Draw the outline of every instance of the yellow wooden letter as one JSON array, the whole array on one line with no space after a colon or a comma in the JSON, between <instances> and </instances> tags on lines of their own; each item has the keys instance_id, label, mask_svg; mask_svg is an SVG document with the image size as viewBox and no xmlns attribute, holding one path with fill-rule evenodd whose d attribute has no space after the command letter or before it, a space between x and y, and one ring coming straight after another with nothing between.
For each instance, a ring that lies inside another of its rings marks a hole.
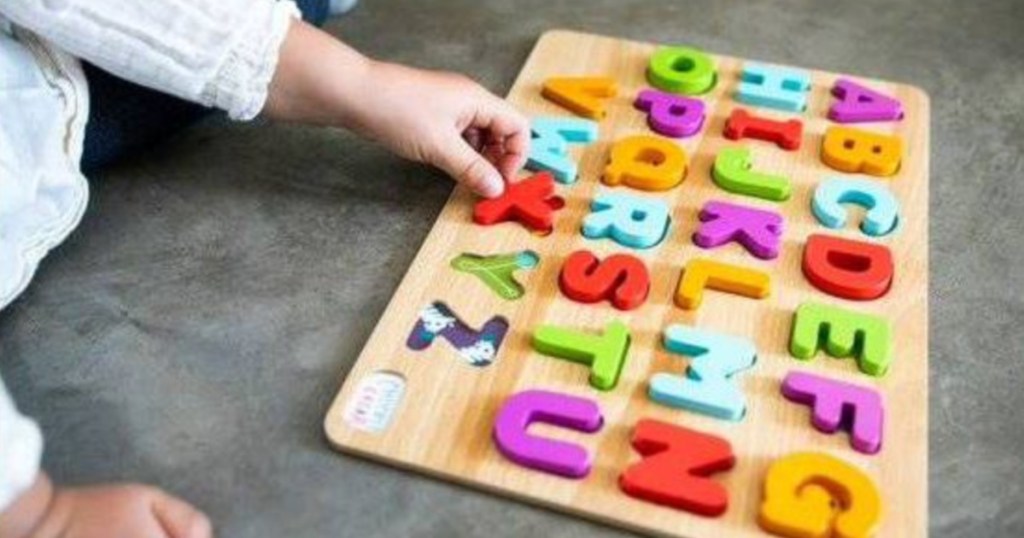
<instances>
[{"instance_id":1,"label":"yellow wooden letter","mask_svg":"<svg viewBox=\"0 0 1024 538\"><path fill-rule=\"evenodd\" d=\"M609 77L554 77L546 80L542 88L542 96L555 103L581 116L596 120L602 119L606 114L606 100L617 95L617 86L615 80Z\"/></svg>"},{"instance_id":2,"label":"yellow wooden letter","mask_svg":"<svg viewBox=\"0 0 1024 538\"><path fill-rule=\"evenodd\" d=\"M624 184L640 190L657 191L671 189L683 181L687 171L688 159L684 150L673 142L665 138L647 135L639 135L622 139L615 143L611 151L610 161L604 170L603 183L610 185Z\"/></svg>"},{"instance_id":3,"label":"yellow wooden letter","mask_svg":"<svg viewBox=\"0 0 1024 538\"><path fill-rule=\"evenodd\" d=\"M821 157L824 163L837 170L853 173L862 173L878 176L890 176L896 173L900 167L902 151L902 139L894 135L888 135L847 127L834 127L827 128L822 146Z\"/></svg>"},{"instance_id":4,"label":"yellow wooden letter","mask_svg":"<svg viewBox=\"0 0 1024 538\"><path fill-rule=\"evenodd\" d=\"M797 538L866 538L873 535L881 519L882 502L876 487L869 477L857 468L837 458L822 453L795 453L775 461L769 469L764 484L764 497L757 522L766 531L781 536Z\"/></svg>"},{"instance_id":5,"label":"yellow wooden letter","mask_svg":"<svg viewBox=\"0 0 1024 538\"><path fill-rule=\"evenodd\" d=\"M758 299L767 297L770 293L770 278L767 273L753 269L704 259L694 259L689 262L684 269L675 294L675 301L678 306L689 311L700 307L704 289L708 288Z\"/></svg>"}]
</instances>

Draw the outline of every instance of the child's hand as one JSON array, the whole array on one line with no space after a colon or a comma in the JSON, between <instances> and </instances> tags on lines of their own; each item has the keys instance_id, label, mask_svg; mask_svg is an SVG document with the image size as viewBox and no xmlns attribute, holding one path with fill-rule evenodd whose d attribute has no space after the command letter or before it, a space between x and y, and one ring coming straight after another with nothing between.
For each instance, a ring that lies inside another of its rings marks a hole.
<instances>
[{"instance_id":1,"label":"child's hand","mask_svg":"<svg viewBox=\"0 0 1024 538\"><path fill-rule=\"evenodd\" d=\"M293 121L347 127L379 141L400 156L435 165L483 196L494 197L503 193L504 181L512 181L526 159L530 136L527 119L504 101L463 76L415 69L370 60L326 34L302 22L294 22L285 40L264 111L268 116Z\"/></svg>"},{"instance_id":2,"label":"child's hand","mask_svg":"<svg viewBox=\"0 0 1024 538\"><path fill-rule=\"evenodd\" d=\"M113 485L79 488L52 488L44 474L35 487L3 514L4 521L0 526L5 531L4 538L164 538L212 538L211 524L205 515L186 503L155 488L138 485Z\"/></svg>"},{"instance_id":3,"label":"child's hand","mask_svg":"<svg viewBox=\"0 0 1024 538\"><path fill-rule=\"evenodd\" d=\"M372 63L368 71L366 88L374 96L354 115L352 128L380 142L400 156L436 166L482 196L495 197L503 192L505 179L512 181L525 162L530 137L528 120L506 102L463 75L417 70L394 64Z\"/></svg>"},{"instance_id":4,"label":"child's hand","mask_svg":"<svg viewBox=\"0 0 1024 538\"><path fill-rule=\"evenodd\" d=\"M111 485L74 489L58 489L44 523L35 534L39 538L208 538L212 536L211 524L205 515L186 503L155 488L138 485Z\"/></svg>"}]
</instances>

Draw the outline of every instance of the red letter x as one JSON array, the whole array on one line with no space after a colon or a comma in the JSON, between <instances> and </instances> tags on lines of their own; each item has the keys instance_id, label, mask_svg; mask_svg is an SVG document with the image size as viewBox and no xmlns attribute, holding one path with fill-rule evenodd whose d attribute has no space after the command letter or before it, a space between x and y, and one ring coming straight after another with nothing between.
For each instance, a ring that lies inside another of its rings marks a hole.
<instances>
[{"instance_id":1,"label":"red letter x","mask_svg":"<svg viewBox=\"0 0 1024 538\"><path fill-rule=\"evenodd\" d=\"M541 172L521 181L507 185L505 193L499 198L483 200L476 204L473 218L476 223L483 225L490 225L512 220L518 221L531 231L550 232L553 227L553 212L564 206L564 201L554 194L554 183L550 172Z\"/></svg>"}]
</instances>

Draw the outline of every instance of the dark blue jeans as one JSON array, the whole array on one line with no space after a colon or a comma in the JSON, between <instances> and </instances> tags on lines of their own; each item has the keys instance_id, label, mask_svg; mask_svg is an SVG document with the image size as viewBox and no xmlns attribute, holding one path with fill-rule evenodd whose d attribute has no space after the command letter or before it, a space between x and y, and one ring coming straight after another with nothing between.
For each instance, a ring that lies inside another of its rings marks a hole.
<instances>
[{"instance_id":1,"label":"dark blue jeans","mask_svg":"<svg viewBox=\"0 0 1024 538\"><path fill-rule=\"evenodd\" d=\"M91 104L89 120L86 127L82 164L83 171L88 174L116 161L126 155L153 145L212 112L212 110L132 83L116 77L90 64L82 62L89 87ZM296 0L306 22L322 25L328 14L328 0Z\"/></svg>"}]
</instances>

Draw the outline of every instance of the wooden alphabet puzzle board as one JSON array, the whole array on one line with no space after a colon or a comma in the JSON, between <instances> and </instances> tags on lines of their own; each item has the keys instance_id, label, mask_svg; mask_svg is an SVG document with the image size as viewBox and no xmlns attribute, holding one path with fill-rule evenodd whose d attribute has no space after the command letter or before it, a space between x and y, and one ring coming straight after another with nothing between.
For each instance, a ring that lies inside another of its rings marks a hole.
<instances>
[{"instance_id":1,"label":"wooden alphabet puzzle board","mask_svg":"<svg viewBox=\"0 0 1024 538\"><path fill-rule=\"evenodd\" d=\"M579 165L577 174L553 185L564 206L534 191L534 209L482 206L465 188L456 188L325 417L326 436L337 449L648 534L697 537L777 535L923 537L927 527L927 340L929 103L922 92L910 86L680 50L658 53L660 46L556 30L541 37L508 97L538 125L591 115L597 131L563 134L562 147L534 147L531 167L565 174L566 163ZM637 99L644 89L699 90L710 81L714 87L696 96L677 91L647 94L667 101L657 132ZM609 193L642 205L627 207L616 231L598 221L623 209L594 203ZM682 149L686 167L684 181L662 174L680 156L665 143ZM658 207L667 208L668 229L661 238L648 234ZM545 226L544 216L554 220L550 234L528 230ZM610 178L609 159L626 171ZM595 267L616 254L621 265ZM657 245L633 249L653 236ZM551 187L535 176L535 188Z\"/></svg>"}]
</instances>

